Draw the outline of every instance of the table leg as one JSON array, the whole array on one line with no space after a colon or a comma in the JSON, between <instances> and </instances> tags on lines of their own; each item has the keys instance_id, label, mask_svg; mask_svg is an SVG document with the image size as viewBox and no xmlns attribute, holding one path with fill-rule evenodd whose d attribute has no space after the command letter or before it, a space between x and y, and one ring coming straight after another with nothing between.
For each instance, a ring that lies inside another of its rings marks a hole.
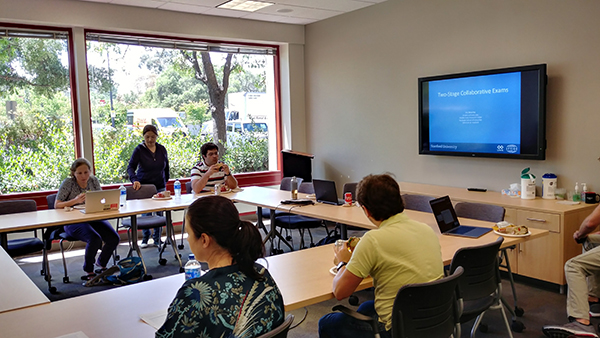
<instances>
[{"instance_id":1,"label":"table leg","mask_svg":"<svg viewBox=\"0 0 600 338\"><path fill-rule=\"evenodd\" d=\"M260 230L261 228L267 236L269 235L269 231L267 231L262 218L262 207L258 206L257 209L257 226Z\"/></svg>"},{"instance_id":2,"label":"table leg","mask_svg":"<svg viewBox=\"0 0 600 338\"><path fill-rule=\"evenodd\" d=\"M137 216L132 214L131 219L131 225L132 241L132 245L138 256L141 260L144 269L144 273L147 274L147 270L140 248L139 248L137 240L138 240L137 233L138 229L137 228Z\"/></svg>"},{"instance_id":3,"label":"table leg","mask_svg":"<svg viewBox=\"0 0 600 338\"><path fill-rule=\"evenodd\" d=\"M7 233L1 233L0 236L0 243L3 249L6 250L8 249L8 244Z\"/></svg>"},{"instance_id":4,"label":"table leg","mask_svg":"<svg viewBox=\"0 0 600 338\"><path fill-rule=\"evenodd\" d=\"M347 229L347 225L342 223L341 225L340 223L340 231L341 239L347 240L348 238Z\"/></svg>"},{"instance_id":5,"label":"table leg","mask_svg":"<svg viewBox=\"0 0 600 338\"><path fill-rule=\"evenodd\" d=\"M180 272L184 272L183 270L183 266L181 258L177 248L177 245L175 241L174 234L174 229L172 221L172 215L170 210L169 210L165 212L166 220L166 225L167 237L169 241L171 244L175 257L178 261L180 266ZM162 251L161 254L162 256Z\"/></svg>"}]
</instances>

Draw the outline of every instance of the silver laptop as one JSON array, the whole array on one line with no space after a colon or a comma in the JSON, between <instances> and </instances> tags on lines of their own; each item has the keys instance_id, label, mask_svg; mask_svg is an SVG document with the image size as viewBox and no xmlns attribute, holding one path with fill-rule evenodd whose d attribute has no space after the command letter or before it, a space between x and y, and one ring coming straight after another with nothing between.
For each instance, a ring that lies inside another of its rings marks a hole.
<instances>
[{"instance_id":1,"label":"silver laptop","mask_svg":"<svg viewBox=\"0 0 600 338\"><path fill-rule=\"evenodd\" d=\"M120 202L120 193L119 189L113 189L109 190L92 191L86 192L86 196L84 208L79 211L86 213L86 214L112 210L119 210Z\"/></svg>"},{"instance_id":2,"label":"silver laptop","mask_svg":"<svg viewBox=\"0 0 600 338\"><path fill-rule=\"evenodd\" d=\"M477 238L491 231L491 228L487 228L472 226L460 225L449 196L445 196L430 201L431 208L439 227L441 233L445 235L451 235L464 237Z\"/></svg>"}]
</instances>

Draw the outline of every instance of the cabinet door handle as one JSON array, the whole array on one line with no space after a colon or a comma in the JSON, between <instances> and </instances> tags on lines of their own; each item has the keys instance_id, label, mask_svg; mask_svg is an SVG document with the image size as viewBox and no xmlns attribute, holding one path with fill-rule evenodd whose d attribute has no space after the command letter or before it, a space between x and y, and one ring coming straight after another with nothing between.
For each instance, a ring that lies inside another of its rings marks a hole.
<instances>
[{"instance_id":1,"label":"cabinet door handle","mask_svg":"<svg viewBox=\"0 0 600 338\"><path fill-rule=\"evenodd\" d=\"M545 223L546 221L545 219L531 218L530 219L529 217L525 219L529 221L538 222Z\"/></svg>"}]
</instances>

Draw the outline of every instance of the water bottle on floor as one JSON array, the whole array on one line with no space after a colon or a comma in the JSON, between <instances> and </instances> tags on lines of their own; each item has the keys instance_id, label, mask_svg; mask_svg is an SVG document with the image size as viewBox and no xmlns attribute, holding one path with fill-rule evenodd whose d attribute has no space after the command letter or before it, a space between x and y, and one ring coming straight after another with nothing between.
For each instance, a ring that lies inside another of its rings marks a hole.
<instances>
[{"instance_id":1,"label":"water bottle on floor","mask_svg":"<svg viewBox=\"0 0 600 338\"><path fill-rule=\"evenodd\" d=\"M181 184L179 180L177 179L174 183L174 187L175 197L176 199L180 199L181 197Z\"/></svg>"},{"instance_id":2,"label":"water bottle on floor","mask_svg":"<svg viewBox=\"0 0 600 338\"><path fill-rule=\"evenodd\" d=\"M119 189L120 191L120 207L125 206L126 202L127 192L125 187L123 186L125 185L121 185Z\"/></svg>"},{"instance_id":3,"label":"water bottle on floor","mask_svg":"<svg viewBox=\"0 0 600 338\"><path fill-rule=\"evenodd\" d=\"M196 260L194 254L189 254L188 258L188 262L186 263L184 267L185 273L185 279L188 280L202 276L201 275L201 267L200 263Z\"/></svg>"}]
</instances>

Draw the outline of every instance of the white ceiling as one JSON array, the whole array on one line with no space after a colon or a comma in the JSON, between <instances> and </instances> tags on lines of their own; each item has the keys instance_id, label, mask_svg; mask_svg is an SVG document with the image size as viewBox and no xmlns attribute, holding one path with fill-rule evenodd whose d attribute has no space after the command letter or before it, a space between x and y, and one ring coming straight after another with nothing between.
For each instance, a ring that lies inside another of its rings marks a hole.
<instances>
[{"instance_id":1,"label":"white ceiling","mask_svg":"<svg viewBox=\"0 0 600 338\"><path fill-rule=\"evenodd\" d=\"M263 21L303 25L311 23L370 6L388 0L260 0L275 4L251 13L242 11L215 8L228 0L75 0L78 1L85 1L116 4L121 5L143 7L198 14L228 17L240 18Z\"/></svg>"}]
</instances>

